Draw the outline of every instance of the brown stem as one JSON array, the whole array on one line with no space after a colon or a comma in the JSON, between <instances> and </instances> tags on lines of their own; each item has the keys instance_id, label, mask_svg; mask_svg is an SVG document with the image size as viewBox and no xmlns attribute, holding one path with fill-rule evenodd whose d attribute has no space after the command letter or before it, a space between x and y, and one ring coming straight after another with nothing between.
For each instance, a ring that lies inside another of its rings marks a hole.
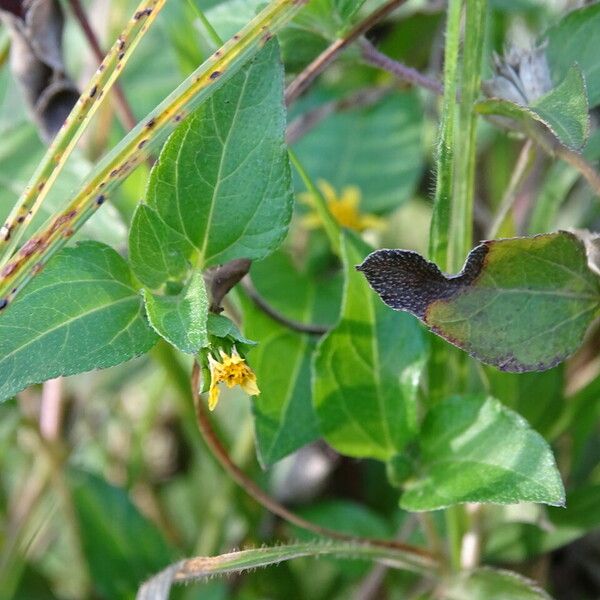
<instances>
[{"instance_id":1,"label":"brown stem","mask_svg":"<svg viewBox=\"0 0 600 600\"><path fill-rule=\"evenodd\" d=\"M595 169L582 155L575 151L561 145L559 145L554 151L555 155L574 167L586 180L597 196L600 196L600 175Z\"/></svg>"},{"instance_id":2,"label":"brown stem","mask_svg":"<svg viewBox=\"0 0 600 600\"><path fill-rule=\"evenodd\" d=\"M79 0L69 0L69 4L74 15L77 20L92 51L99 65L101 63L105 55L100 45L98 38L95 33L90 24L84 9ZM119 83L115 83L112 88L113 93L116 106L119 117L124 127L128 130L132 129L136 124L137 120L131 108Z\"/></svg>"},{"instance_id":3,"label":"brown stem","mask_svg":"<svg viewBox=\"0 0 600 600\"><path fill-rule=\"evenodd\" d=\"M299 116L288 125L286 133L286 141L289 146L293 144L321 122L333 113L356 108L368 107L376 103L395 88L391 86L379 86L377 87L361 89L349 96L340 100L334 100L323 104Z\"/></svg>"},{"instance_id":4,"label":"brown stem","mask_svg":"<svg viewBox=\"0 0 600 600\"><path fill-rule=\"evenodd\" d=\"M417 86L427 89L438 95L443 94L443 87L442 83L432 78L425 76L417 70L407 66L393 59L382 53L365 38L361 38L360 43L363 59L371 65L377 67L386 71L398 78L411 84Z\"/></svg>"},{"instance_id":5,"label":"brown stem","mask_svg":"<svg viewBox=\"0 0 600 600\"><path fill-rule=\"evenodd\" d=\"M275 321L294 331L316 335L322 335L328 332L329 328L325 326L310 324L306 324L289 318L284 315L271 306L260 294L256 289L247 275L241 282L242 287L246 293L258 308Z\"/></svg>"},{"instance_id":6,"label":"brown stem","mask_svg":"<svg viewBox=\"0 0 600 600\"><path fill-rule=\"evenodd\" d=\"M294 102L310 85L316 77L332 63L336 59L340 52L369 30L374 25L380 20L405 2L407 0L389 0L372 13L365 19L356 25L342 38L336 40L303 70L291 83L287 88L285 92L285 101L288 106Z\"/></svg>"},{"instance_id":7,"label":"brown stem","mask_svg":"<svg viewBox=\"0 0 600 600\"><path fill-rule=\"evenodd\" d=\"M368 538L357 538L313 523L288 510L265 492L232 461L227 451L215 433L199 393L201 372L198 362L194 361L191 378L191 389L197 416L198 427L205 442L213 455L225 470L240 487L266 509L290 523L319 535L342 541L367 543L373 546L396 549L418 557L436 561L436 557L431 553L423 549L394 540L384 540Z\"/></svg>"}]
</instances>

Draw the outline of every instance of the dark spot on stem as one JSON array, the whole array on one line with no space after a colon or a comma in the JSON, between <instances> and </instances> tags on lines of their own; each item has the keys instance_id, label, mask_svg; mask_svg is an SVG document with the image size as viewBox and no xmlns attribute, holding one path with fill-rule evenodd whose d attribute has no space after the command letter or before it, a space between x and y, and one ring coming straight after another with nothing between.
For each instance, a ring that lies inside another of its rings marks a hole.
<instances>
[{"instance_id":1,"label":"dark spot on stem","mask_svg":"<svg viewBox=\"0 0 600 600\"><path fill-rule=\"evenodd\" d=\"M96 199L96 205L100 206L101 205L105 202L106 198L104 194L100 194Z\"/></svg>"},{"instance_id":2,"label":"dark spot on stem","mask_svg":"<svg viewBox=\"0 0 600 600\"><path fill-rule=\"evenodd\" d=\"M89 93L90 98L92 98L96 95L97 91L97 85L94 85L90 91L90 95Z\"/></svg>"},{"instance_id":3,"label":"dark spot on stem","mask_svg":"<svg viewBox=\"0 0 600 600\"><path fill-rule=\"evenodd\" d=\"M4 298L0 300L0 310L2 310L6 308L8 304L8 300L5 298Z\"/></svg>"},{"instance_id":4,"label":"dark spot on stem","mask_svg":"<svg viewBox=\"0 0 600 600\"><path fill-rule=\"evenodd\" d=\"M147 144L148 140L146 139L140 141L137 147L139 148L137 149L141 149Z\"/></svg>"},{"instance_id":5,"label":"dark spot on stem","mask_svg":"<svg viewBox=\"0 0 600 600\"><path fill-rule=\"evenodd\" d=\"M147 9L140 11L136 12L134 15L134 20L138 20L142 18L144 16L148 16L152 13L152 9L151 8L147 8Z\"/></svg>"},{"instance_id":6,"label":"dark spot on stem","mask_svg":"<svg viewBox=\"0 0 600 600\"><path fill-rule=\"evenodd\" d=\"M154 127L156 123L156 122L155 118L151 118L146 124L146 128L150 129Z\"/></svg>"},{"instance_id":7,"label":"dark spot on stem","mask_svg":"<svg viewBox=\"0 0 600 600\"><path fill-rule=\"evenodd\" d=\"M14 272L17 267L17 264L13 262L14 263L9 263L5 265L0 273L0 276L4 278L9 276Z\"/></svg>"},{"instance_id":8,"label":"dark spot on stem","mask_svg":"<svg viewBox=\"0 0 600 600\"><path fill-rule=\"evenodd\" d=\"M213 80L217 78L222 74L221 71L216 70L210 74L210 79Z\"/></svg>"},{"instance_id":9,"label":"dark spot on stem","mask_svg":"<svg viewBox=\"0 0 600 600\"><path fill-rule=\"evenodd\" d=\"M20 250L19 252L21 256L26 257L30 256L32 254L37 250L41 243L41 239L33 238L26 242Z\"/></svg>"}]
</instances>

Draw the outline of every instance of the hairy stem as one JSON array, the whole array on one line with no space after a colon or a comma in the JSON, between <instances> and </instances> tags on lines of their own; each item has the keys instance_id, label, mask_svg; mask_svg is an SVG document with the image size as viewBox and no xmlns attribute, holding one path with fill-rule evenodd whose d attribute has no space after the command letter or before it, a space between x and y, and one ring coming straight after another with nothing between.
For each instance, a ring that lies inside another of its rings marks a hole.
<instances>
[{"instance_id":1,"label":"hairy stem","mask_svg":"<svg viewBox=\"0 0 600 600\"><path fill-rule=\"evenodd\" d=\"M448 240L450 224L454 176L454 146L456 111L457 69L460 38L461 0L450 0L447 17L446 34L446 43L444 63L444 93L438 142L437 157L437 169L436 188L430 234L429 257L443 269L448 270Z\"/></svg>"},{"instance_id":2,"label":"hairy stem","mask_svg":"<svg viewBox=\"0 0 600 600\"><path fill-rule=\"evenodd\" d=\"M389 57L381 52L370 42L363 37L360 41L363 59L370 65L384 70L393 75L397 78L412 85L424 88L438 95L443 94L443 85L435 79L425 76L417 70L407 66Z\"/></svg>"}]
</instances>

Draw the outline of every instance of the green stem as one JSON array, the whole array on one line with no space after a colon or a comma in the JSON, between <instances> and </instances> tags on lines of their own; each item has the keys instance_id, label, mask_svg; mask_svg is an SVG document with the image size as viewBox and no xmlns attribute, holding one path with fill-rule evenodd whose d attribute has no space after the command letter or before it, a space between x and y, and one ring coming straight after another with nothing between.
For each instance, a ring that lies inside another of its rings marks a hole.
<instances>
[{"instance_id":1,"label":"green stem","mask_svg":"<svg viewBox=\"0 0 600 600\"><path fill-rule=\"evenodd\" d=\"M458 271L472 244L472 222L476 153L476 117L473 107L479 91L483 38L485 30L486 0L465 0L466 13L465 34L461 78L462 85L460 106L456 105L461 25L461 0L450 0L448 10L444 67L444 94L438 151L436 193L430 235L430 257L443 269L450 272ZM430 402L441 399L451 392L460 392L465 386L467 375L466 357L436 338L432 345L432 353L429 370ZM450 566L454 570L460 570L462 538L465 530L464 509L460 506L452 506L445 511L448 537Z\"/></svg>"},{"instance_id":2,"label":"green stem","mask_svg":"<svg viewBox=\"0 0 600 600\"><path fill-rule=\"evenodd\" d=\"M291 161L303 182L307 190L312 196L315 204L315 208L323 224L323 226L330 242L331 247L334 253L339 256L341 252L340 243L340 226L330 212L326 200L323 195L314 183L300 162L296 154L290 149L288 149L289 156Z\"/></svg>"},{"instance_id":3,"label":"green stem","mask_svg":"<svg viewBox=\"0 0 600 600\"><path fill-rule=\"evenodd\" d=\"M196 14L202 23L208 34L211 40L216 47L220 47L223 43L223 41L206 16L203 10L199 8L193 0L188 0L188 3Z\"/></svg>"},{"instance_id":4,"label":"green stem","mask_svg":"<svg viewBox=\"0 0 600 600\"><path fill-rule=\"evenodd\" d=\"M167 597L173 584L203 580L213 576L240 573L262 567L279 564L284 561L302 557L315 557L326 555L348 558L360 558L366 560L379 561L387 566L419 572L426 576L431 575L430 568L405 562L404 557L394 550L383 548L376 548L359 543L330 541L325 544L314 542L259 548L234 552L218 556L203 556L181 561L166 568L144 584L138 593L138 598Z\"/></svg>"},{"instance_id":5,"label":"green stem","mask_svg":"<svg viewBox=\"0 0 600 600\"><path fill-rule=\"evenodd\" d=\"M534 158L533 143L529 138L524 144L519 155L510 180L502 199L493 222L487 234L488 239L492 239L496 238L505 222L507 217L514 205L517 196L517 192L529 170Z\"/></svg>"},{"instance_id":6,"label":"green stem","mask_svg":"<svg viewBox=\"0 0 600 600\"><path fill-rule=\"evenodd\" d=\"M444 92L438 143L436 188L430 233L429 257L443 269L448 269L448 243L451 214L451 206L453 191L454 148L455 126L457 107L456 102L458 57L460 38L461 6L461 0L449 0L446 28L446 42L444 64Z\"/></svg>"},{"instance_id":7,"label":"green stem","mask_svg":"<svg viewBox=\"0 0 600 600\"><path fill-rule=\"evenodd\" d=\"M451 221L450 225L448 266L452 272L459 270L472 246L473 228L473 211L476 158L476 136L478 117L473 107L479 93L481 81L481 67L487 8L487 0L469 0L464 3L466 16L462 68L462 81L458 125L458 131L460 142L457 146L461 150L456 154L455 169L454 197L451 203Z\"/></svg>"},{"instance_id":8,"label":"green stem","mask_svg":"<svg viewBox=\"0 0 600 600\"><path fill-rule=\"evenodd\" d=\"M305 3L297 0L272 0L250 23L212 55L118 144L94 169L65 210L49 219L4 267L0 274L0 309L5 307L48 261L106 200L108 193L147 157L150 150L161 142L197 105L208 97L226 81L274 35L295 16Z\"/></svg>"},{"instance_id":9,"label":"green stem","mask_svg":"<svg viewBox=\"0 0 600 600\"><path fill-rule=\"evenodd\" d=\"M461 555L463 535L465 530L464 517L465 517L464 508L461 504L445 508L445 515L448 544L450 568L454 571L459 571L461 567Z\"/></svg>"},{"instance_id":10,"label":"green stem","mask_svg":"<svg viewBox=\"0 0 600 600\"><path fill-rule=\"evenodd\" d=\"M135 12L83 92L69 116L52 142L26 188L7 218L0 232L0 251L2 255L2 264L6 263L22 237L27 225L34 217L84 131L131 56L137 45L164 5L165 0L142 0Z\"/></svg>"}]
</instances>

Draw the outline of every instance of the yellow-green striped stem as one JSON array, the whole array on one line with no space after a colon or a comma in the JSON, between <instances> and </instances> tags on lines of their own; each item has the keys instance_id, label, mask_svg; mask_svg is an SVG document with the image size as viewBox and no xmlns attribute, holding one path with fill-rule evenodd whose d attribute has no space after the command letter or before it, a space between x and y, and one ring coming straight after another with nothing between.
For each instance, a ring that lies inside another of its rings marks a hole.
<instances>
[{"instance_id":1,"label":"yellow-green striped stem","mask_svg":"<svg viewBox=\"0 0 600 600\"><path fill-rule=\"evenodd\" d=\"M2 265L8 261L12 252L20 240L27 225L38 211L53 183L58 176L83 132L125 65L142 37L164 5L165 0L142 0L129 22L101 64L48 149L26 188L0 230L0 253L2 253Z\"/></svg>"}]
</instances>

